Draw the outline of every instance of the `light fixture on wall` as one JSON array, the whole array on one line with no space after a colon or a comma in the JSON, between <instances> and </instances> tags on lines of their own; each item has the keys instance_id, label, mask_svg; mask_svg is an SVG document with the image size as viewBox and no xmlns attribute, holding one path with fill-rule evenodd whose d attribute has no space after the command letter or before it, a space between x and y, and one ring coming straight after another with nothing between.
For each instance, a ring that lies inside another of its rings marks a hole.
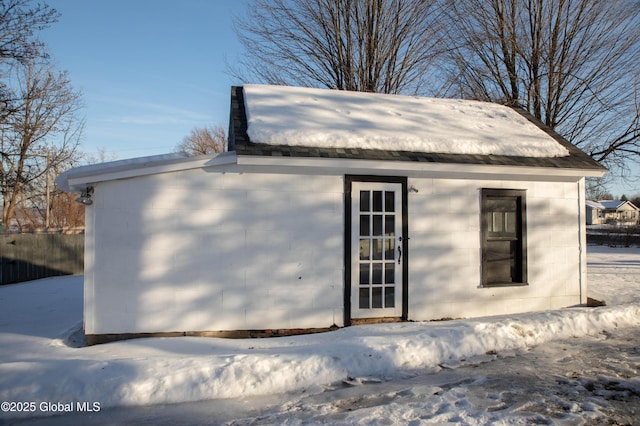
<instances>
[{"instance_id":1,"label":"light fixture on wall","mask_svg":"<svg viewBox=\"0 0 640 426\"><path fill-rule=\"evenodd\" d=\"M88 186L83 192L82 190L80 197L79 197L75 200L80 203L85 205L89 205L93 204L93 199L92 201L91 197L94 191L94 189L92 186Z\"/></svg>"}]
</instances>

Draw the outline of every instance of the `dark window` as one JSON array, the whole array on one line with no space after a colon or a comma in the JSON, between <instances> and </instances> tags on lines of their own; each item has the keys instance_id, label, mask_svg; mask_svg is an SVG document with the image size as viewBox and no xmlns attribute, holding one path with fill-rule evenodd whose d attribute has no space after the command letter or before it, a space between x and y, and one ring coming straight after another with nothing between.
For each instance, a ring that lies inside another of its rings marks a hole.
<instances>
[{"instance_id":1,"label":"dark window","mask_svg":"<svg viewBox=\"0 0 640 426\"><path fill-rule=\"evenodd\" d=\"M481 203L482 227L482 285L487 287L494 286L527 285L526 250L526 215L525 190L482 189Z\"/></svg>"}]
</instances>

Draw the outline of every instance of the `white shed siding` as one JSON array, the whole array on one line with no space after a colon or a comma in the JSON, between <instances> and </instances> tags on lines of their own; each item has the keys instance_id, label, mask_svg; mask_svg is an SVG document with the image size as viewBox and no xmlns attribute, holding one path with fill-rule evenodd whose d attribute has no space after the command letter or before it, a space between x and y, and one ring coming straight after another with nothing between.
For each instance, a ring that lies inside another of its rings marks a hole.
<instances>
[{"instance_id":1,"label":"white shed siding","mask_svg":"<svg viewBox=\"0 0 640 426\"><path fill-rule=\"evenodd\" d=\"M310 328L344 325L344 175L352 171L348 168L319 171L257 166L226 165L210 168L192 169L96 183L93 205L87 209L87 249L85 283L85 326L87 334ZM411 174L408 179L408 224L409 234L408 319L419 320L481 316L557 308L579 304L586 293L581 275L585 264L580 252L584 226L578 213L583 202L584 180L565 179L559 182L539 182L532 176L524 180L454 179L431 176L428 171ZM526 189L528 286L481 288L480 188Z\"/></svg>"},{"instance_id":2,"label":"white shed siding","mask_svg":"<svg viewBox=\"0 0 640 426\"><path fill-rule=\"evenodd\" d=\"M580 228L578 223L579 187L578 182L549 182L429 179L411 178L408 185L418 190L408 194L410 248L409 255L409 319L420 320L482 316L558 308L579 304L581 295L580 262ZM517 287L481 288L480 188L526 189L527 230L528 286Z\"/></svg>"},{"instance_id":3,"label":"white shed siding","mask_svg":"<svg viewBox=\"0 0 640 426\"><path fill-rule=\"evenodd\" d=\"M93 235L98 235L94 260L88 259L86 282L87 307L92 306L93 314L86 317L86 334L285 328L327 327L333 324L342 325L343 263L342 176L309 176L239 172L233 165L222 169L199 169L104 182L96 185L93 206L88 209L94 217Z\"/></svg>"}]
</instances>

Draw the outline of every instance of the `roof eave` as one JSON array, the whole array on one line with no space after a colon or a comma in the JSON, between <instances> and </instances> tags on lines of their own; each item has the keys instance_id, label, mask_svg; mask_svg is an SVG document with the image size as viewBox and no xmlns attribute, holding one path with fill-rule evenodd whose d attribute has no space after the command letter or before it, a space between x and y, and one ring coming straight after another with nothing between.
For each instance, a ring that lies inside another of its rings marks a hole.
<instances>
[{"instance_id":1,"label":"roof eave","mask_svg":"<svg viewBox=\"0 0 640 426\"><path fill-rule=\"evenodd\" d=\"M404 173L412 175L445 176L491 177L504 176L523 177L569 178L592 177L601 177L606 173L606 169L600 168L576 168L517 166L511 165L446 163L430 162L384 161L343 158L259 156L253 155L238 155L237 164L241 166L261 166L299 169L309 171L313 169L322 171L341 170L349 170L349 173L375 174L393 174Z\"/></svg>"},{"instance_id":2,"label":"roof eave","mask_svg":"<svg viewBox=\"0 0 640 426\"><path fill-rule=\"evenodd\" d=\"M101 182L142 176L200 168L232 164L236 163L236 152L225 152L220 154L194 157L181 156L165 157L161 156L143 157L131 160L123 160L95 165L84 166L68 170L57 177L56 184L60 189L69 192L78 192L83 190L88 186Z\"/></svg>"}]
</instances>

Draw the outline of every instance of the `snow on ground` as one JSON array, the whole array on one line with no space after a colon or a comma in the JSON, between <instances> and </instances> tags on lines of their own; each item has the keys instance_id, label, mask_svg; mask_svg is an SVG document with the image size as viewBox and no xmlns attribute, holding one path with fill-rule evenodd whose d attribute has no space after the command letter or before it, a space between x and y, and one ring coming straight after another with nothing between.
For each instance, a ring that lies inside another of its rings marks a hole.
<instances>
[{"instance_id":1,"label":"snow on ground","mask_svg":"<svg viewBox=\"0 0 640 426\"><path fill-rule=\"evenodd\" d=\"M307 422L380 423L382 419L398 422L484 424L490 421L506 424L539 422L557 416L570 424L589 424L619 411L637 410L640 399L640 348L640 249L618 249L589 246L589 296L606 300L609 306L597 308L574 308L536 313L444 322L383 324L353 327L322 334L266 339L162 338L131 340L83 348L77 339L82 313L82 277L62 277L0 287L0 401L17 403L0 414L0 420L57 414L62 410L74 418L99 420L141 412L134 408L114 410L108 407L176 403L193 413L204 413L200 421L213 415L242 424L296 424ZM78 411L97 408L98 414ZM19 413L10 409L26 408L27 413ZM275 407L260 411L257 406ZM203 403L183 403L209 399Z\"/></svg>"},{"instance_id":2,"label":"snow on ground","mask_svg":"<svg viewBox=\"0 0 640 426\"><path fill-rule=\"evenodd\" d=\"M359 148L437 153L522 156L539 157L559 157L569 155L568 150L539 128L509 107L491 103L456 99L441 99L323 89L265 85L244 85L244 93L249 137L253 142L280 145L339 148Z\"/></svg>"},{"instance_id":3,"label":"snow on ground","mask_svg":"<svg viewBox=\"0 0 640 426\"><path fill-rule=\"evenodd\" d=\"M640 248L628 248L624 249L601 246L588 246L588 293L590 297L604 301L609 305L619 305L631 302L640 302Z\"/></svg>"}]
</instances>

